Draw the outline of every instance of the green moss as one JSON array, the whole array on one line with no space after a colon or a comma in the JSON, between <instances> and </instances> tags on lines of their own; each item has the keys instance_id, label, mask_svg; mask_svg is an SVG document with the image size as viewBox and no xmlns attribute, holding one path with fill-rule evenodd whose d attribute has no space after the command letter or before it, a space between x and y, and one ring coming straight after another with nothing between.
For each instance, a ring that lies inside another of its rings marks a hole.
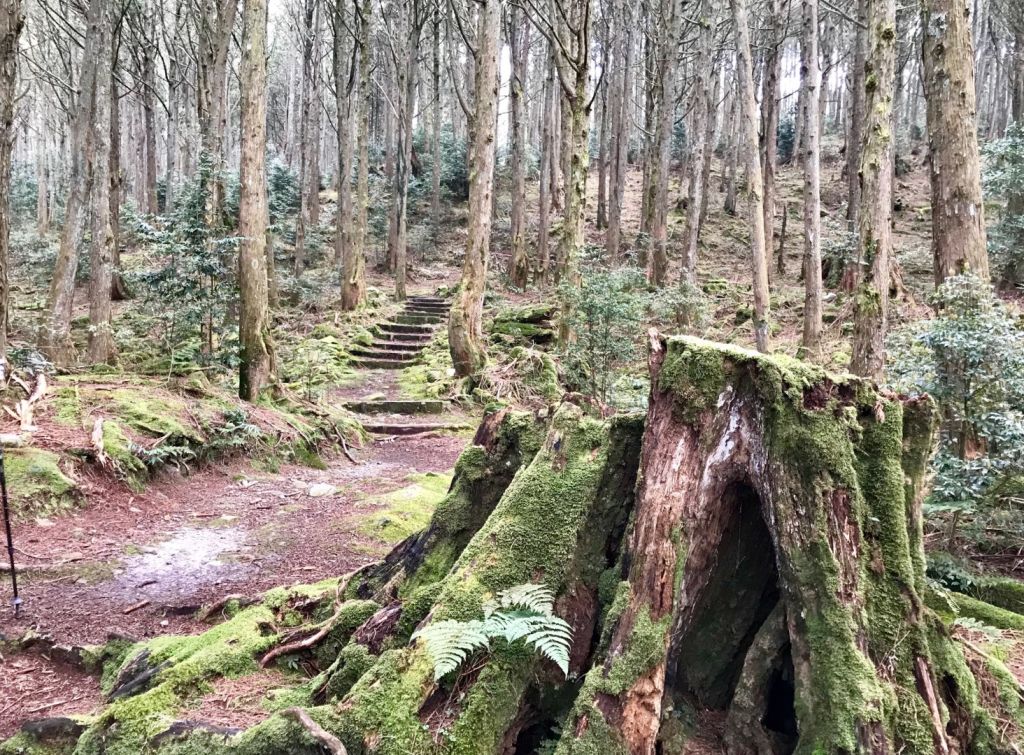
<instances>
[{"instance_id":1,"label":"green moss","mask_svg":"<svg viewBox=\"0 0 1024 755\"><path fill-rule=\"evenodd\" d=\"M412 484L393 492L378 497L371 502L385 507L363 518L359 528L360 532L388 544L395 544L426 527L436 506L444 497L450 486L452 478L451 474L426 473L411 476Z\"/></svg>"},{"instance_id":2,"label":"green moss","mask_svg":"<svg viewBox=\"0 0 1024 755\"><path fill-rule=\"evenodd\" d=\"M133 490L137 492L141 491L148 476L147 466L132 452L130 441L119 424L113 420L106 420L103 424L103 443L104 451L110 459L119 478L123 480Z\"/></svg>"},{"instance_id":3,"label":"green moss","mask_svg":"<svg viewBox=\"0 0 1024 755\"><path fill-rule=\"evenodd\" d=\"M83 407L78 385L69 385L57 388L52 398L54 413L54 419L60 424L68 427L81 428L83 420Z\"/></svg>"},{"instance_id":4,"label":"green moss","mask_svg":"<svg viewBox=\"0 0 1024 755\"><path fill-rule=\"evenodd\" d=\"M17 734L0 744L0 755L70 755L75 749L75 742L68 739L55 740L44 743L38 741L32 736L23 732Z\"/></svg>"},{"instance_id":5,"label":"green moss","mask_svg":"<svg viewBox=\"0 0 1024 755\"><path fill-rule=\"evenodd\" d=\"M340 651L328 678L326 688L327 700L338 700L345 696L353 686L373 665L376 660L376 656L372 655L367 647L359 643L351 642Z\"/></svg>"},{"instance_id":6,"label":"green moss","mask_svg":"<svg viewBox=\"0 0 1024 755\"><path fill-rule=\"evenodd\" d=\"M1024 630L1024 615L1009 611L986 602L964 595L951 593L950 595L956 615L972 618L990 626L1002 629Z\"/></svg>"},{"instance_id":7,"label":"green moss","mask_svg":"<svg viewBox=\"0 0 1024 755\"><path fill-rule=\"evenodd\" d=\"M150 436L202 444L206 439L202 432L187 423L188 414L184 401L168 394L158 394L154 392L140 389L118 388L109 393L112 409L117 417L134 430Z\"/></svg>"},{"instance_id":8,"label":"green moss","mask_svg":"<svg viewBox=\"0 0 1024 755\"><path fill-rule=\"evenodd\" d=\"M44 516L68 510L81 501L81 493L76 482L64 473L59 464L59 456L49 451L29 447L6 449L4 453L6 477L11 506L16 517Z\"/></svg>"}]
</instances>

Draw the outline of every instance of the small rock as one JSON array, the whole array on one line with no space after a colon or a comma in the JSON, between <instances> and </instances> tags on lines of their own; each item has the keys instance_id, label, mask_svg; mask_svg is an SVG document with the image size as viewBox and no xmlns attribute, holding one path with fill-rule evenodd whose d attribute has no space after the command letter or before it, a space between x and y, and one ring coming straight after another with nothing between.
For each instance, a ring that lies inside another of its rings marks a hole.
<instances>
[{"instance_id":1,"label":"small rock","mask_svg":"<svg viewBox=\"0 0 1024 755\"><path fill-rule=\"evenodd\" d=\"M42 517L38 517L34 520L37 526L44 527L48 528L54 526L54 522L47 518Z\"/></svg>"},{"instance_id":2,"label":"small rock","mask_svg":"<svg viewBox=\"0 0 1024 755\"><path fill-rule=\"evenodd\" d=\"M316 483L309 486L307 490L307 495L314 498L332 496L336 494L339 490L334 486L327 483Z\"/></svg>"}]
</instances>

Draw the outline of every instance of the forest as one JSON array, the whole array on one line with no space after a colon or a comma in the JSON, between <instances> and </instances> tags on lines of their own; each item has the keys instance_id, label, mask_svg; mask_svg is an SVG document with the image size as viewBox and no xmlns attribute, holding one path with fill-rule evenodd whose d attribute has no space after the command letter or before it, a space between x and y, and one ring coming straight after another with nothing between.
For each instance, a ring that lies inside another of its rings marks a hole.
<instances>
[{"instance_id":1,"label":"forest","mask_svg":"<svg viewBox=\"0 0 1024 755\"><path fill-rule=\"evenodd\" d=\"M186 0L0 0L0 673L0 755L1020 755L1024 750L1024 17L1012 0Z\"/></svg>"}]
</instances>

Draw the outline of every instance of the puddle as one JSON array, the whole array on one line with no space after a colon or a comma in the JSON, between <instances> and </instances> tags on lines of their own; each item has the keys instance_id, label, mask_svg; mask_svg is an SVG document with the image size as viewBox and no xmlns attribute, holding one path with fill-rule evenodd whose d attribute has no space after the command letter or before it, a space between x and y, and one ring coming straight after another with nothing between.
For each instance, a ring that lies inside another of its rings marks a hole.
<instances>
[{"instance_id":1,"label":"puddle","mask_svg":"<svg viewBox=\"0 0 1024 755\"><path fill-rule=\"evenodd\" d=\"M114 592L128 591L144 598L156 599L166 595L181 597L196 589L246 572L249 567L236 561L234 557L246 542L246 531L237 527L200 528L188 527L179 530L169 539L143 548L141 553L125 558L112 586Z\"/></svg>"}]
</instances>

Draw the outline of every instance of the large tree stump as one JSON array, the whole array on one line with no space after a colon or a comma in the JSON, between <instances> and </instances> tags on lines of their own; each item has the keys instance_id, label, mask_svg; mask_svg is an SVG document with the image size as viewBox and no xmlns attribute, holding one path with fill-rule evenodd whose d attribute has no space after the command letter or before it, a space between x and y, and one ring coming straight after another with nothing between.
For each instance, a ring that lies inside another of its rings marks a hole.
<instances>
[{"instance_id":1,"label":"large tree stump","mask_svg":"<svg viewBox=\"0 0 1024 755\"><path fill-rule=\"evenodd\" d=\"M649 415L598 420L568 401L544 419L509 412L491 415L459 462L453 486L429 527L350 580L345 595L361 626L340 626L320 652L337 657L307 686L309 717L354 755L526 755L540 751L569 755L682 755L685 712L716 717L722 753L907 754L1013 752L1013 737L994 725L996 715L1024 721L1014 694L995 715L975 678L985 664L967 659L943 622L922 600L941 607L942 599L925 585L920 498L935 425L932 402L890 395L855 377L831 375L807 364L689 338L664 339L652 334ZM192 650L176 653L137 696L113 703L85 730L77 752L103 752L306 753L318 747L301 726L279 714L235 736L187 722L168 727L151 705L179 705L187 691L209 676ZM485 601L503 589L526 583L544 583L557 594L555 610L574 627L569 679L522 644L497 643L438 681L424 643L409 640L414 630L439 620L480 618ZM265 600L209 632L223 667L238 669L279 640L260 633L273 615ZM232 633L247 627L246 645Z\"/></svg>"}]
</instances>

